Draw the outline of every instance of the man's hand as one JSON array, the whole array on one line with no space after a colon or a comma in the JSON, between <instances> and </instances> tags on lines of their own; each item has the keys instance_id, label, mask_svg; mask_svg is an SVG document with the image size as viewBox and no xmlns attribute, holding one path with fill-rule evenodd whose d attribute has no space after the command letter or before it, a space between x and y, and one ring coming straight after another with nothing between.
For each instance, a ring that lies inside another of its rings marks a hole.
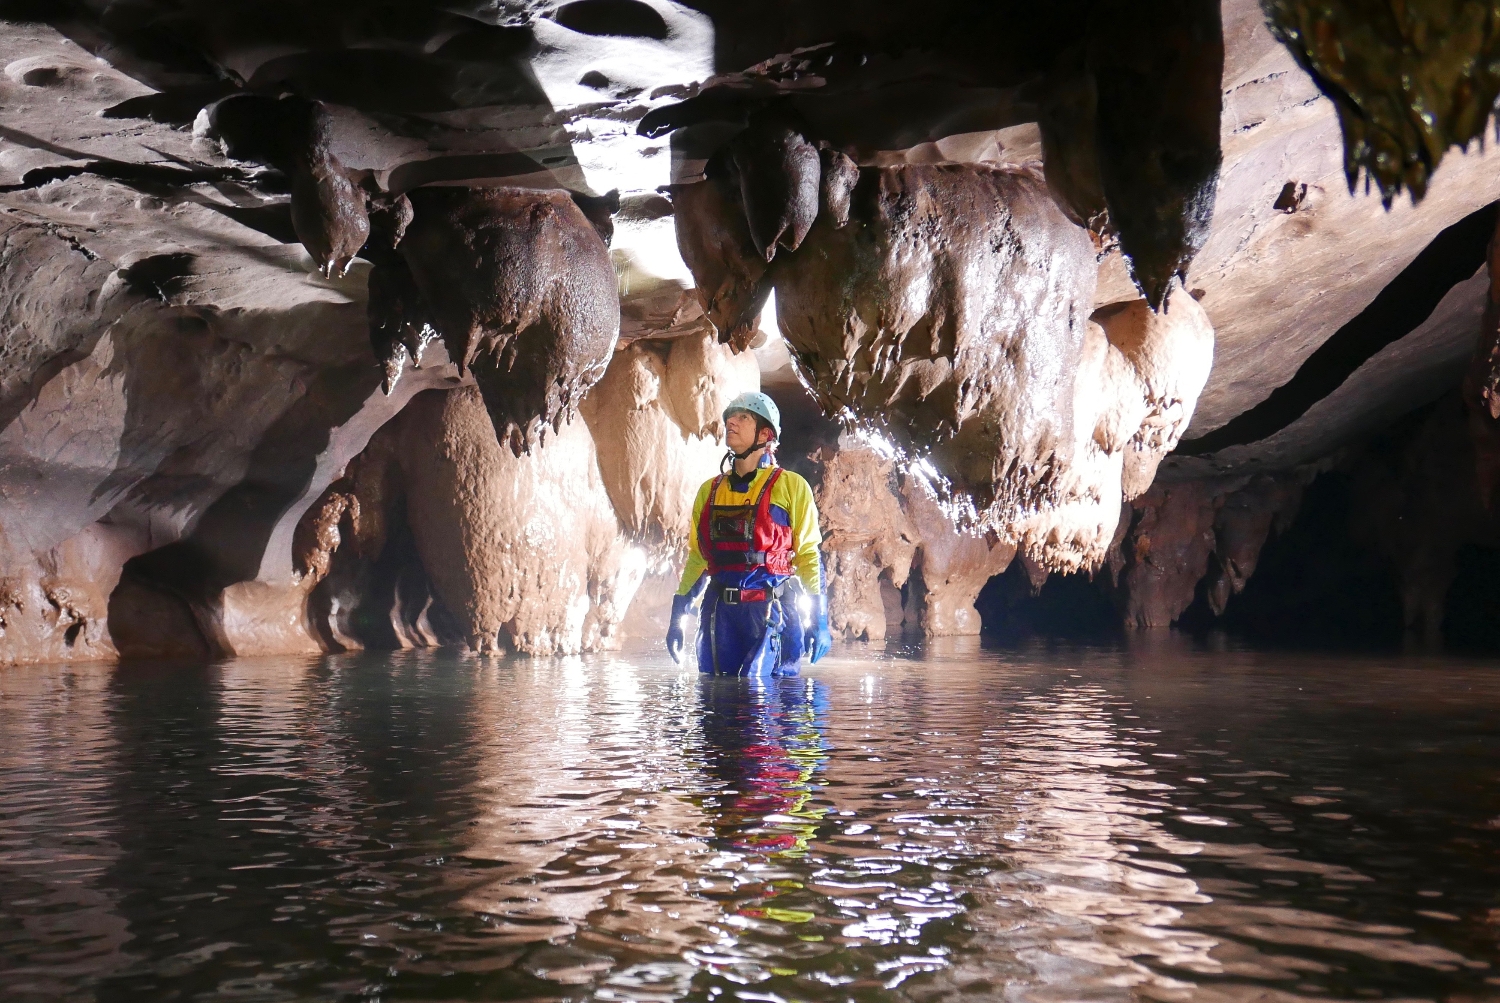
<instances>
[{"instance_id":1,"label":"man's hand","mask_svg":"<svg viewBox=\"0 0 1500 1003\"><path fill-rule=\"evenodd\" d=\"M671 616L665 642L668 653L675 663L680 663L685 641L683 622L687 615L692 599L691 594L674 595Z\"/></svg>"},{"instance_id":2,"label":"man's hand","mask_svg":"<svg viewBox=\"0 0 1500 1003\"><path fill-rule=\"evenodd\" d=\"M804 650L809 651L809 661L814 664L827 654L831 647L832 639L827 616L827 598L826 593L811 596L813 603L813 621L806 629L804 635Z\"/></svg>"}]
</instances>

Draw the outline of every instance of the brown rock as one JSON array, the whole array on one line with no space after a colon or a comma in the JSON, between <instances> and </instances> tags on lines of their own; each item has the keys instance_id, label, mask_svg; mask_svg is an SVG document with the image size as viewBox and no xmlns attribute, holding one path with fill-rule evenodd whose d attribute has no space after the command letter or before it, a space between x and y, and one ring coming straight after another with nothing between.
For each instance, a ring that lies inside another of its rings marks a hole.
<instances>
[{"instance_id":1,"label":"brown rock","mask_svg":"<svg viewBox=\"0 0 1500 1003\"><path fill-rule=\"evenodd\" d=\"M1160 0L1147 6L1125 0L1101 0L1089 18L1086 61L1097 85L1095 141L1100 179L1112 229L1117 232L1137 287L1154 309L1161 309L1208 237L1219 182L1224 40L1220 20L1220 0Z\"/></svg>"},{"instance_id":2,"label":"brown rock","mask_svg":"<svg viewBox=\"0 0 1500 1003\"><path fill-rule=\"evenodd\" d=\"M1208 604L1215 615L1223 615L1231 597L1241 592L1254 573L1261 551L1272 534L1284 531L1296 517L1305 481L1301 475L1288 475L1192 480L1157 484L1134 501L1124 517L1130 520L1112 549L1111 564L1125 625L1134 628L1165 627L1178 619L1193 602L1200 582L1206 584Z\"/></svg>"},{"instance_id":3,"label":"brown rock","mask_svg":"<svg viewBox=\"0 0 1500 1003\"><path fill-rule=\"evenodd\" d=\"M401 416L399 451L409 520L422 561L447 608L462 622L474 651L494 650L501 630L517 650L535 654L572 653L611 645L617 625L645 570L645 554L629 552L597 470L594 445L583 422L563 423L555 437L520 458L500 447L477 389L465 388L419 395Z\"/></svg>"},{"instance_id":4,"label":"brown rock","mask_svg":"<svg viewBox=\"0 0 1500 1003\"><path fill-rule=\"evenodd\" d=\"M723 167L713 162L703 182L671 186L678 250L694 277L696 294L704 313L718 331L720 338L739 350L746 348L755 333L758 317L770 293L766 260L756 252L740 202L738 189Z\"/></svg>"},{"instance_id":5,"label":"brown rock","mask_svg":"<svg viewBox=\"0 0 1500 1003\"><path fill-rule=\"evenodd\" d=\"M517 189L427 188L410 193L415 215L397 249L411 274L411 285L396 279L388 285L397 300L414 288L421 296L421 304L402 303L402 323L413 324L419 317L432 325L461 369L472 369L499 436L519 455L533 444L548 424L558 430L589 388L605 373L619 329L619 297L608 251L594 227L566 192Z\"/></svg>"},{"instance_id":6,"label":"brown rock","mask_svg":"<svg viewBox=\"0 0 1500 1003\"><path fill-rule=\"evenodd\" d=\"M982 624L973 602L990 578L1005 571L1018 551L1015 544L1000 541L992 534L960 530L947 518L928 486L917 478L906 478L902 493L908 517L919 530L921 542L917 562L922 588L918 621L926 635L978 635Z\"/></svg>"},{"instance_id":7,"label":"brown rock","mask_svg":"<svg viewBox=\"0 0 1500 1003\"><path fill-rule=\"evenodd\" d=\"M1216 515L1214 529L1214 569L1211 573L1208 594L1209 605L1215 615L1223 615L1231 597L1240 593L1254 573L1262 550L1273 531L1282 532L1295 520L1304 486L1296 479L1263 476L1255 478L1247 485L1225 496Z\"/></svg>"},{"instance_id":8,"label":"brown rock","mask_svg":"<svg viewBox=\"0 0 1500 1003\"><path fill-rule=\"evenodd\" d=\"M1440 400L1419 423L1383 443L1386 449L1368 451L1354 467L1355 503L1351 512L1351 531L1356 540L1385 556L1396 574L1401 596L1407 642L1432 649L1442 644L1445 601L1457 572L1457 553L1466 543L1492 547L1500 543L1500 526L1485 503L1476 476L1476 453L1464 404L1455 392Z\"/></svg>"},{"instance_id":9,"label":"brown rock","mask_svg":"<svg viewBox=\"0 0 1500 1003\"><path fill-rule=\"evenodd\" d=\"M1128 366L1113 365L1102 380L1097 393L1085 379L1079 379L1080 394L1098 393L1096 399L1109 402L1095 427L1095 443L1107 452L1125 448L1121 487L1125 500L1136 498L1151 485L1161 460L1176 447L1191 421L1198 392L1207 379L1213 364L1214 330L1206 314L1193 298L1182 294L1160 312L1151 310L1143 299L1114 304L1096 312L1093 319L1101 325L1111 347Z\"/></svg>"},{"instance_id":10,"label":"brown rock","mask_svg":"<svg viewBox=\"0 0 1500 1003\"><path fill-rule=\"evenodd\" d=\"M665 340L642 339L616 352L605 375L579 407L597 445L599 470L615 512L631 538L673 560L679 557L691 532L692 503L702 482L717 473L724 453L721 414L728 401L741 392L760 389L759 371L752 353L737 354L717 342L711 329L701 324L699 333Z\"/></svg>"},{"instance_id":11,"label":"brown rock","mask_svg":"<svg viewBox=\"0 0 1500 1003\"><path fill-rule=\"evenodd\" d=\"M907 166L862 171L848 227L821 221L776 278L778 320L784 337L826 414L843 414L892 438L901 450L931 450L937 469L963 492L974 492L977 511L1003 519L1052 501L1052 463L1072 446L1070 365L1080 353L1095 274L1091 241L1056 210L1038 175L1012 169Z\"/></svg>"},{"instance_id":12,"label":"brown rock","mask_svg":"<svg viewBox=\"0 0 1500 1003\"><path fill-rule=\"evenodd\" d=\"M369 235L370 227L364 194L357 189L337 160L328 156L299 167L293 178L292 201L292 221L299 240L312 258L319 272L326 277L345 276Z\"/></svg>"},{"instance_id":13,"label":"brown rock","mask_svg":"<svg viewBox=\"0 0 1500 1003\"><path fill-rule=\"evenodd\" d=\"M1149 484L1161 459L1180 440L1212 362L1213 328L1193 297L1181 296L1159 314L1139 300L1108 306L1093 325L1081 313L1092 302L1095 271L1091 241L1057 211L1035 171L1009 168L899 165L850 173L837 154L825 154L825 202L838 203L854 177L847 227L833 211L819 218L797 252L784 251L765 274L721 179L679 187L678 240L701 285L716 289L706 300L710 319L741 317L774 280L778 320L792 358L825 412L890 440L903 468L917 462L950 522L978 527L1025 551L1037 565L1065 571L1099 564L1115 531L1121 494L1132 498Z\"/></svg>"},{"instance_id":14,"label":"brown rock","mask_svg":"<svg viewBox=\"0 0 1500 1003\"><path fill-rule=\"evenodd\" d=\"M818 150L794 129L773 119L759 118L729 143L727 165L740 191L741 204L751 240L758 254L768 263L774 258L778 245L792 252L801 244L818 213L821 182L821 164Z\"/></svg>"},{"instance_id":15,"label":"brown rock","mask_svg":"<svg viewBox=\"0 0 1500 1003\"><path fill-rule=\"evenodd\" d=\"M1120 581L1124 594L1123 618L1126 626L1135 628L1166 627L1186 610L1193 600L1198 582L1203 578L1215 545L1214 522L1222 497L1206 482L1188 482L1154 486L1135 502L1136 518L1124 547L1124 566Z\"/></svg>"},{"instance_id":16,"label":"brown rock","mask_svg":"<svg viewBox=\"0 0 1500 1003\"><path fill-rule=\"evenodd\" d=\"M929 636L979 634L981 623L973 602L989 578L1004 571L1016 553L1016 547L985 534L957 529L926 483L915 477L898 475L894 459L847 435L824 462L817 497L824 530L824 550L830 595L830 625L852 639L880 640L907 617ZM889 596L911 579L906 611L886 609Z\"/></svg>"},{"instance_id":17,"label":"brown rock","mask_svg":"<svg viewBox=\"0 0 1500 1003\"><path fill-rule=\"evenodd\" d=\"M898 589L906 583L921 536L901 505L893 459L847 440L825 460L816 494L823 535L823 549L829 596L829 621L832 629L852 639L882 640L889 626L880 584L882 576Z\"/></svg>"},{"instance_id":18,"label":"brown rock","mask_svg":"<svg viewBox=\"0 0 1500 1003\"><path fill-rule=\"evenodd\" d=\"M437 364L389 398L380 393L362 322L362 286L309 277L300 254L197 202L184 202L164 211L127 186L86 176L4 195L0 326L27 334L0 351L0 576L14 580L25 609L10 609L0 661L79 660L132 652L195 651L209 643L218 654L319 649L313 634L287 634L285 611L306 599L292 568L292 533L305 511L379 426L423 385L442 385L454 370ZM161 623L182 634L138 644L144 632L124 628L124 649L113 642L109 616L164 607ZM225 604L224 590L246 581L262 581L277 597L237 595ZM165 555L162 579L137 564L151 554ZM116 583L125 581L131 602L112 603Z\"/></svg>"}]
</instances>

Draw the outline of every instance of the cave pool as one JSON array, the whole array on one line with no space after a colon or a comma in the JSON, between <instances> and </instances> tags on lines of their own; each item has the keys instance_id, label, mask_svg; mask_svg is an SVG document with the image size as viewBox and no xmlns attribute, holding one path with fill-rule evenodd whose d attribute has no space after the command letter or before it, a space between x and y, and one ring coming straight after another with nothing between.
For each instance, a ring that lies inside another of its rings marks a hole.
<instances>
[{"instance_id":1,"label":"cave pool","mask_svg":"<svg viewBox=\"0 0 1500 1003\"><path fill-rule=\"evenodd\" d=\"M757 1000L1255 1001L1500 998L1500 665L1479 660L1213 650L1172 635L1101 647L984 647L976 640L870 649L846 644L800 678L758 685L675 668L652 645L614 655L535 660L430 652L236 660L206 665L135 664L14 667L0 672L0 997L11 1003L63 1000Z\"/></svg>"}]
</instances>

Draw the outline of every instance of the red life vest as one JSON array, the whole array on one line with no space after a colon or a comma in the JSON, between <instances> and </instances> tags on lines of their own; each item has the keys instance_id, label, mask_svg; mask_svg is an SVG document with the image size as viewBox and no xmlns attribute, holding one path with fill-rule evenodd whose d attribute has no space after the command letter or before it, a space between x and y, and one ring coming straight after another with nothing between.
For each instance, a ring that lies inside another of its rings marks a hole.
<instances>
[{"instance_id":1,"label":"red life vest","mask_svg":"<svg viewBox=\"0 0 1500 1003\"><path fill-rule=\"evenodd\" d=\"M755 502L741 505L715 505L718 490L726 475L721 474L713 481L701 513L698 530L700 550L711 574L723 571L750 571L763 566L770 575L789 576L792 572L792 528L775 523L770 514L770 500L772 489L783 471L779 467L772 470Z\"/></svg>"}]
</instances>

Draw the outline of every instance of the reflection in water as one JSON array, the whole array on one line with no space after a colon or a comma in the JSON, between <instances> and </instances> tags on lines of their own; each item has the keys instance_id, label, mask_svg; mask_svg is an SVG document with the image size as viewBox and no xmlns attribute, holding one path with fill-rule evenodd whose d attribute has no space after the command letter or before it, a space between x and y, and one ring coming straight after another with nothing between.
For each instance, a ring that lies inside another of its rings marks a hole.
<instances>
[{"instance_id":1,"label":"reflection in water","mask_svg":"<svg viewBox=\"0 0 1500 1003\"><path fill-rule=\"evenodd\" d=\"M811 805L815 775L827 758L819 724L827 709L827 684L800 678L764 680L706 675L699 675L699 715L703 747L702 768L720 783L696 802L710 816L719 835L716 848L787 857L803 857L827 809Z\"/></svg>"},{"instance_id":2,"label":"reflection in water","mask_svg":"<svg viewBox=\"0 0 1500 1003\"><path fill-rule=\"evenodd\" d=\"M0 978L8 1000L263 999L1123 1000L1490 999L1500 997L1499 951L1500 675L1481 665L1315 661L1167 648L1148 652L1078 651L1021 656L929 649L923 657L825 662L804 678L760 682L680 672L653 657L503 661L425 653L308 660L242 660L208 667L24 668L0 675Z\"/></svg>"}]
</instances>

